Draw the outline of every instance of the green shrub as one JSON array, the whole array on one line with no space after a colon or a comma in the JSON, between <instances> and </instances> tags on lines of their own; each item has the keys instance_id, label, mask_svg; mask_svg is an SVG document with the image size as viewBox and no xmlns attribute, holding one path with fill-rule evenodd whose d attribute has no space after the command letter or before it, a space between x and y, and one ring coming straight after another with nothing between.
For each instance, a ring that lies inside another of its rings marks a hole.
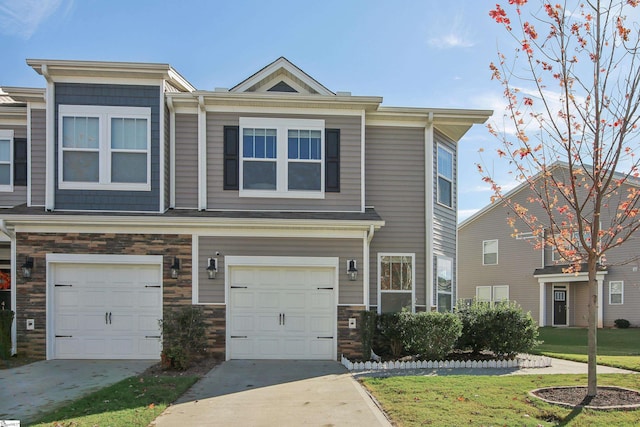
<instances>
[{"instance_id":1,"label":"green shrub","mask_svg":"<svg viewBox=\"0 0 640 427\"><path fill-rule=\"evenodd\" d=\"M10 310L0 310L0 358L4 360L8 359L11 355L11 329L13 321L14 316L14 312Z\"/></svg>"},{"instance_id":2,"label":"green shrub","mask_svg":"<svg viewBox=\"0 0 640 427\"><path fill-rule=\"evenodd\" d=\"M370 311L362 311L360 318L360 328L362 347L363 356L363 360L369 360L370 357L377 325L377 313Z\"/></svg>"},{"instance_id":3,"label":"green shrub","mask_svg":"<svg viewBox=\"0 0 640 427\"><path fill-rule=\"evenodd\" d=\"M387 347L390 354L394 357L398 357L402 355L404 350L403 342L404 340L404 325L406 317L411 313L404 312L400 313L383 313L378 316L378 331L380 335L379 341L383 347Z\"/></svg>"},{"instance_id":4,"label":"green shrub","mask_svg":"<svg viewBox=\"0 0 640 427\"><path fill-rule=\"evenodd\" d=\"M163 342L162 361L164 367L182 370L189 368L194 357L204 354L206 350L206 340L203 310L199 307L187 306L176 310L170 311L164 313L164 319L160 321Z\"/></svg>"},{"instance_id":5,"label":"green shrub","mask_svg":"<svg viewBox=\"0 0 640 427\"><path fill-rule=\"evenodd\" d=\"M424 312L411 315L404 320L404 347L412 354L419 355L425 360L440 360L444 358L452 351L457 340L460 336L462 332L462 323L458 317L451 313L427 312Z\"/></svg>"},{"instance_id":6,"label":"green shrub","mask_svg":"<svg viewBox=\"0 0 640 427\"><path fill-rule=\"evenodd\" d=\"M625 329L630 327L630 323L628 320L624 319L616 319L614 322L615 326L620 329Z\"/></svg>"},{"instance_id":7,"label":"green shrub","mask_svg":"<svg viewBox=\"0 0 640 427\"><path fill-rule=\"evenodd\" d=\"M463 331L457 345L460 349L471 349L476 352L483 350L488 350L501 357L512 357L521 352L530 352L538 343L538 326L529 313L524 313L519 305L513 302L509 303L500 303L492 306L488 303L475 301L470 305L458 304L457 313L463 323Z\"/></svg>"},{"instance_id":8,"label":"green shrub","mask_svg":"<svg viewBox=\"0 0 640 427\"><path fill-rule=\"evenodd\" d=\"M472 350L475 354L487 348L487 332L484 324L482 324L481 319L484 319L491 308L490 304L485 302L480 302L474 299L471 304L467 304L461 299L456 306L455 313L461 321L462 327L462 332L456 344L456 348L463 351Z\"/></svg>"}]
</instances>

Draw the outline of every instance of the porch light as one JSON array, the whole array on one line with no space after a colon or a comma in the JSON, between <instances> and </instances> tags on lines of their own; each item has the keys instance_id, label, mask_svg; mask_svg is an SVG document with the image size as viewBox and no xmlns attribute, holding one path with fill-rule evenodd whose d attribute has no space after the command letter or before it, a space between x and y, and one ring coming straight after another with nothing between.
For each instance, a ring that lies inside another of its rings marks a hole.
<instances>
[{"instance_id":1,"label":"porch light","mask_svg":"<svg viewBox=\"0 0 640 427\"><path fill-rule=\"evenodd\" d=\"M180 262L179 258L175 257L173 263L170 268L171 270L171 278L176 279L178 278L178 276L180 268Z\"/></svg>"},{"instance_id":2,"label":"porch light","mask_svg":"<svg viewBox=\"0 0 640 427\"><path fill-rule=\"evenodd\" d=\"M348 260L347 265L347 273L350 281L354 281L357 279L358 273L358 272L355 259L351 259L353 260Z\"/></svg>"},{"instance_id":3,"label":"porch light","mask_svg":"<svg viewBox=\"0 0 640 427\"><path fill-rule=\"evenodd\" d=\"M217 268L217 258L208 258L208 265L206 269L208 276L209 279L214 279L216 278Z\"/></svg>"},{"instance_id":4,"label":"porch light","mask_svg":"<svg viewBox=\"0 0 640 427\"><path fill-rule=\"evenodd\" d=\"M23 263L21 267L22 271L22 274L24 278L30 278L32 274L32 270L34 266L34 259L31 257L26 257L24 264Z\"/></svg>"}]
</instances>

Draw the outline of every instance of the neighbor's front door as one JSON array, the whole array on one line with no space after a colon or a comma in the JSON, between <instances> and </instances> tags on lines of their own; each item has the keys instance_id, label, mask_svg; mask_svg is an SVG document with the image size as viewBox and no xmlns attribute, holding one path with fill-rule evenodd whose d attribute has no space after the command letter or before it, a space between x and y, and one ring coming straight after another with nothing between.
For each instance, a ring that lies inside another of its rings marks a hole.
<instances>
[{"instance_id":1,"label":"neighbor's front door","mask_svg":"<svg viewBox=\"0 0 640 427\"><path fill-rule=\"evenodd\" d=\"M558 326L567 325L567 313L566 290L564 289L554 289L554 315L553 324Z\"/></svg>"}]
</instances>

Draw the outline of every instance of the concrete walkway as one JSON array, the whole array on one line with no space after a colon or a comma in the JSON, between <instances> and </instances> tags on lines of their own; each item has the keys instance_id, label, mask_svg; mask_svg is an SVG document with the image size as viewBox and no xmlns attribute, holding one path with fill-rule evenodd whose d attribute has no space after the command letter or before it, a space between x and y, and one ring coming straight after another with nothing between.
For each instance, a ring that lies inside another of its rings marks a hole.
<instances>
[{"instance_id":1,"label":"concrete walkway","mask_svg":"<svg viewBox=\"0 0 640 427\"><path fill-rule=\"evenodd\" d=\"M23 425L56 408L67 402L75 400L85 395L142 372L158 361L132 360L50 360L37 362L12 369L0 370L0 420L20 420Z\"/></svg>"},{"instance_id":2,"label":"concrete walkway","mask_svg":"<svg viewBox=\"0 0 640 427\"><path fill-rule=\"evenodd\" d=\"M282 361L235 360L225 362L215 368L151 424L159 427L206 426L210 425L267 426L350 426L359 427L390 426L383 413L344 367L337 362L325 361Z\"/></svg>"}]
</instances>

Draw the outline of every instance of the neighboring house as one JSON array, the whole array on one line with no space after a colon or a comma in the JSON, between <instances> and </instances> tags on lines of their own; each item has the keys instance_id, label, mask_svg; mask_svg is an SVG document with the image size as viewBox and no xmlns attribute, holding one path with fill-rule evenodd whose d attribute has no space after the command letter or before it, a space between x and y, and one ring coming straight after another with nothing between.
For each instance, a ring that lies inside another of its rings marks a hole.
<instances>
[{"instance_id":1,"label":"neighboring house","mask_svg":"<svg viewBox=\"0 0 640 427\"><path fill-rule=\"evenodd\" d=\"M205 311L209 349L229 359L255 358L335 359L341 354L360 357L359 311L450 310L455 300L457 143L474 123L483 123L492 112L478 110L382 107L382 98L331 91L283 57L278 59L230 89L197 90L168 64L46 60L26 60L46 80L46 90L5 87L0 110L0 209L4 265L12 276L10 305L16 312L14 343L16 351L39 359L160 358L159 321L165 311L195 304Z\"/></svg>"},{"instance_id":2,"label":"neighboring house","mask_svg":"<svg viewBox=\"0 0 640 427\"><path fill-rule=\"evenodd\" d=\"M515 214L501 201L497 201L481 210L458 225L458 292L461 299L476 298L481 301L494 302L508 300L517 302L536 319L540 326L587 326L588 306L588 288L586 266L578 273L565 273L567 265L550 246L540 250L534 248L537 238L521 225L516 234L507 221L507 217ZM599 303L598 308L598 327L612 327L616 319L623 318L630 321L634 326L640 326L640 273L639 268L640 240L634 236L622 246L606 253L606 263L597 273ZM505 199L510 199L527 207L540 218L545 217L537 203L530 204L527 199L533 195L528 184L523 183L505 195ZM557 178L566 176L567 170L566 164L558 162L551 169ZM605 208L602 223L603 227L607 226L607 212ZM622 263L635 258L631 263Z\"/></svg>"}]
</instances>

